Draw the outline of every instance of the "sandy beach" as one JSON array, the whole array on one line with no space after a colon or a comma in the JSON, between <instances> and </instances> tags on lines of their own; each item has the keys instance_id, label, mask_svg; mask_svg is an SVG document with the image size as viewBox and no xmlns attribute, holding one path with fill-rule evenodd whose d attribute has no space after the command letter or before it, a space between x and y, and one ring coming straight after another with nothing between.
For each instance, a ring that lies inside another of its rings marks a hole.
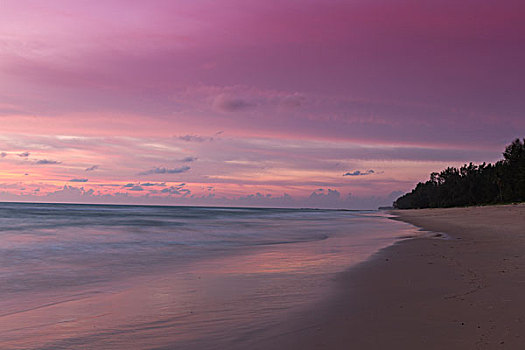
<instances>
[{"instance_id":1,"label":"sandy beach","mask_svg":"<svg viewBox=\"0 0 525 350\"><path fill-rule=\"evenodd\" d=\"M418 226L425 230L446 233L448 238L420 238L404 240L379 252L369 260L338 276L338 293L331 301L320 304L297 323L292 322L263 344L258 344L260 348L303 349L521 349L525 343L525 204L500 206L392 211L398 219Z\"/></svg>"}]
</instances>

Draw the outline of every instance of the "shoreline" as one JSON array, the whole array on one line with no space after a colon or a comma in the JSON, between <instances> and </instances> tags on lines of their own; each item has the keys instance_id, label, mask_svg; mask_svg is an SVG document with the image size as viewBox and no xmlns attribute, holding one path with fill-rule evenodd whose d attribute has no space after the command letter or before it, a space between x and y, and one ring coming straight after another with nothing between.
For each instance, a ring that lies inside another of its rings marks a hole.
<instances>
[{"instance_id":1,"label":"shoreline","mask_svg":"<svg viewBox=\"0 0 525 350\"><path fill-rule=\"evenodd\" d=\"M299 320L291 321L281 331L254 348L295 349L520 349L525 341L525 204L476 207L391 211L396 217L392 219L409 223L428 231L447 233L449 239L437 239L423 237L399 241L375 254L370 259L338 275L336 296L314 307Z\"/></svg>"}]
</instances>

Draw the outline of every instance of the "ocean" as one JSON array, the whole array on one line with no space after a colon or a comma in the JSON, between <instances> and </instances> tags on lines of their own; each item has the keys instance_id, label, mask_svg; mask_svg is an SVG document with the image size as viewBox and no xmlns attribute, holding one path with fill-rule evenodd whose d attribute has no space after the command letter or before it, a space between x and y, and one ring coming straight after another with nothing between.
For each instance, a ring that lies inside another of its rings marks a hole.
<instances>
[{"instance_id":1,"label":"ocean","mask_svg":"<svg viewBox=\"0 0 525 350\"><path fill-rule=\"evenodd\" d=\"M376 252L400 239L418 234L417 229L407 224L392 220L382 211L196 207L0 203L0 349L213 349L242 348L242 344L264 336L269 330L285 323L328 295L333 288L337 274L365 260Z\"/></svg>"}]
</instances>

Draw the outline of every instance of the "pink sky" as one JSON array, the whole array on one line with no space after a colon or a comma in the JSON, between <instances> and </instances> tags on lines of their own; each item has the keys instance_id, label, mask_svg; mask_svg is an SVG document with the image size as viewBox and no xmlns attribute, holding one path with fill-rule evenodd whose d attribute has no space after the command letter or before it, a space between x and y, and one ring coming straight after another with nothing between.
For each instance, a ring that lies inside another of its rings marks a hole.
<instances>
[{"instance_id":1,"label":"pink sky","mask_svg":"<svg viewBox=\"0 0 525 350\"><path fill-rule=\"evenodd\" d=\"M0 9L0 200L13 200L159 204L297 206L368 208L386 204L442 168L467 162L494 162L511 139L525 136L525 65L524 1L486 1L325 0L117 1L39 1L3 0Z\"/></svg>"}]
</instances>

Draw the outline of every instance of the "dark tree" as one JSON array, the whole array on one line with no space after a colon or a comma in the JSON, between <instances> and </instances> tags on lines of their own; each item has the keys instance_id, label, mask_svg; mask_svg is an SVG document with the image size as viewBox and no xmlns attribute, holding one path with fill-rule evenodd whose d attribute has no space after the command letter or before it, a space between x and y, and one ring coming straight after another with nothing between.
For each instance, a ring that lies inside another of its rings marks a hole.
<instances>
[{"instance_id":1,"label":"dark tree","mask_svg":"<svg viewBox=\"0 0 525 350\"><path fill-rule=\"evenodd\" d=\"M515 139L503 152L504 159L492 164L475 165L471 163L463 165L460 169L450 167L438 173L432 173L429 180L424 183L420 183L410 192L397 199L394 203L394 207L402 209L417 208L445 207L520 202L525 201L525 139Z\"/></svg>"}]
</instances>

